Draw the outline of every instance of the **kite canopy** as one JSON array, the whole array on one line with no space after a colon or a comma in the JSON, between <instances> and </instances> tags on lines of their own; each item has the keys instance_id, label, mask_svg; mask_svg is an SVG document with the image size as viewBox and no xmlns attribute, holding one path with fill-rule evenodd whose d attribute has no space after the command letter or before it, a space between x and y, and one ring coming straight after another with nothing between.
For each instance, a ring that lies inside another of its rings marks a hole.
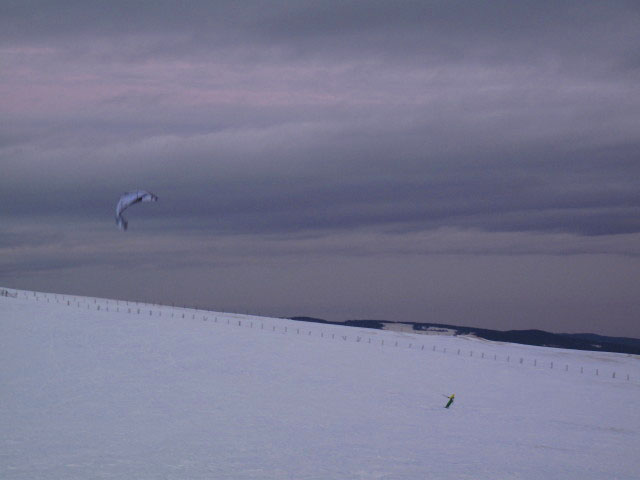
<instances>
[{"instance_id":1,"label":"kite canopy","mask_svg":"<svg viewBox=\"0 0 640 480\"><path fill-rule=\"evenodd\" d=\"M152 193L142 190L124 193L119 200L116 207L116 224L121 230L126 231L128 224L127 220L122 216L122 212L132 205L142 202L156 202L159 198Z\"/></svg>"}]
</instances>

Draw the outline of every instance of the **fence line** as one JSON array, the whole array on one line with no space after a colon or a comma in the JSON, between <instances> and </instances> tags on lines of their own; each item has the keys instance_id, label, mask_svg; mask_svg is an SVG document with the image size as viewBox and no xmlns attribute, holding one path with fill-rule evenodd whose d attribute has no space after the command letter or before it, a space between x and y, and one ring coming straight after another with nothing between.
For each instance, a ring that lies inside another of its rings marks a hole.
<instances>
[{"instance_id":1,"label":"fence line","mask_svg":"<svg viewBox=\"0 0 640 480\"><path fill-rule=\"evenodd\" d=\"M24 293L24 299L34 299L39 302L46 300L50 304L52 297L57 303L71 307L82 309L81 302L86 302L87 309L91 309L91 299L96 311L119 312L119 300L111 300L112 305L115 301L116 308L109 309L110 300L87 297L69 296L71 298L39 292L13 291L5 289L0 289L0 296L15 298L19 298L20 292ZM181 318L186 318L185 310L190 311L192 320L196 320L196 313L213 313L185 307L178 307L166 305L124 301L127 306L132 305L154 307L158 317L162 317L162 310L170 309L171 317L174 318L174 314L181 314ZM416 344L414 340L403 345L396 339L392 344L386 343L384 339L380 339L379 347L397 348L424 352L427 345L423 343ZM254 322L246 317L260 317L256 315L249 315L222 313L227 320L226 324L231 326L230 317L235 317L234 326L242 328L254 328ZM547 367L551 370L555 369L554 361L539 362L536 357L525 363L525 357L518 357L518 365L531 365L536 368L543 368ZM615 370L601 376L600 368L593 368L592 374L598 377L602 376L617 380L631 381L631 375L627 373L620 374ZM367 342L363 342L363 337L359 334L338 335L343 342L364 343L373 344L371 336ZM336 340L336 334L332 332L330 338L320 326L320 331L316 331L318 338ZM477 352L470 348L468 354L469 358L485 359L485 352ZM278 329L276 325L272 325L272 332L289 333L289 325L283 325ZM447 354L447 346L438 351L437 345L433 344L430 352ZM464 353L464 349L457 348L456 355L460 356ZM505 359L506 363L511 363L511 354L507 354ZM580 374L588 373L584 366L580 366ZM565 364L563 371L569 372L570 364ZM152 318L155 310L151 308L147 311ZM296 335L300 335L301 327L295 327ZM313 336L314 330L307 330L307 336ZM127 308L126 313L134 315L132 308ZM499 361L498 354L493 354L493 361ZM138 307L135 314L139 315L143 312ZM202 315L202 321L208 321L208 316ZM259 330L265 330L263 320ZM214 316L214 323L218 323L218 316ZM577 366L570 371L577 372Z\"/></svg>"}]
</instances>

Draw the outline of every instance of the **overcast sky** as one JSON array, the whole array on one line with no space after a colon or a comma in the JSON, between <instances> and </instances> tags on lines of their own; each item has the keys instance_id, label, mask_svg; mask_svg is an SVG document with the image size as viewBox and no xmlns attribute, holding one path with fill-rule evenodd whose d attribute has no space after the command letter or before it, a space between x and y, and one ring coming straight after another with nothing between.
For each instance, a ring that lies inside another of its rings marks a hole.
<instances>
[{"instance_id":1,"label":"overcast sky","mask_svg":"<svg viewBox=\"0 0 640 480\"><path fill-rule=\"evenodd\" d=\"M186 305L278 316L305 315L337 320L364 318L445 323L501 329L539 328L559 332L589 332L640 337L640 4L636 1L231 1L0 1L0 286ZM158 202L128 209L129 231L121 232L115 226L114 209L121 192L146 188L160 197Z\"/></svg>"}]
</instances>

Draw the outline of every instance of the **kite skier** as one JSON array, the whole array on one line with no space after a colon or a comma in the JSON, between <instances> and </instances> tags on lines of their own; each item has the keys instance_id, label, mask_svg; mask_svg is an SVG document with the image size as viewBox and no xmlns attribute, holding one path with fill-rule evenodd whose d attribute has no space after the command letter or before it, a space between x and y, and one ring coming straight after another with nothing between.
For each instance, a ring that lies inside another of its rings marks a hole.
<instances>
[{"instance_id":1,"label":"kite skier","mask_svg":"<svg viewBox=\"0 0 640 480\"><path fill-rule=\"evenodd\" d=\"M446 408L448 409L452 404L454 402L455 394L450 395L452 396L448 396L444 395L448 398L448 401L445 407Z\"/></svg>"}]
</instances>

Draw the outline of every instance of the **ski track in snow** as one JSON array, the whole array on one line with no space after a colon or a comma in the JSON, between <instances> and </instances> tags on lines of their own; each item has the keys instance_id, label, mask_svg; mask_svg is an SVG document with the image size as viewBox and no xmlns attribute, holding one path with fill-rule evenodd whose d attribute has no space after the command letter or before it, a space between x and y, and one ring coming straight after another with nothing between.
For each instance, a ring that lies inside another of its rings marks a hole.
<instances>
[{"instance_id":1,"label":"ski track in snow","mask_svg":"<svg viewBox=\"0 0 640 480\"><path fill-rule=\"evenodd\" d=\"M488 342L469 337L432 336L307 323L286 320L74 296L0 289L14 296L0 297L0 479L342 479L639 479L640 411L640 366L638 357L612 353L575 351ZM449 410L443 408L449 394L456 393L456 401Z\"/></svg>"}]
</instances>

